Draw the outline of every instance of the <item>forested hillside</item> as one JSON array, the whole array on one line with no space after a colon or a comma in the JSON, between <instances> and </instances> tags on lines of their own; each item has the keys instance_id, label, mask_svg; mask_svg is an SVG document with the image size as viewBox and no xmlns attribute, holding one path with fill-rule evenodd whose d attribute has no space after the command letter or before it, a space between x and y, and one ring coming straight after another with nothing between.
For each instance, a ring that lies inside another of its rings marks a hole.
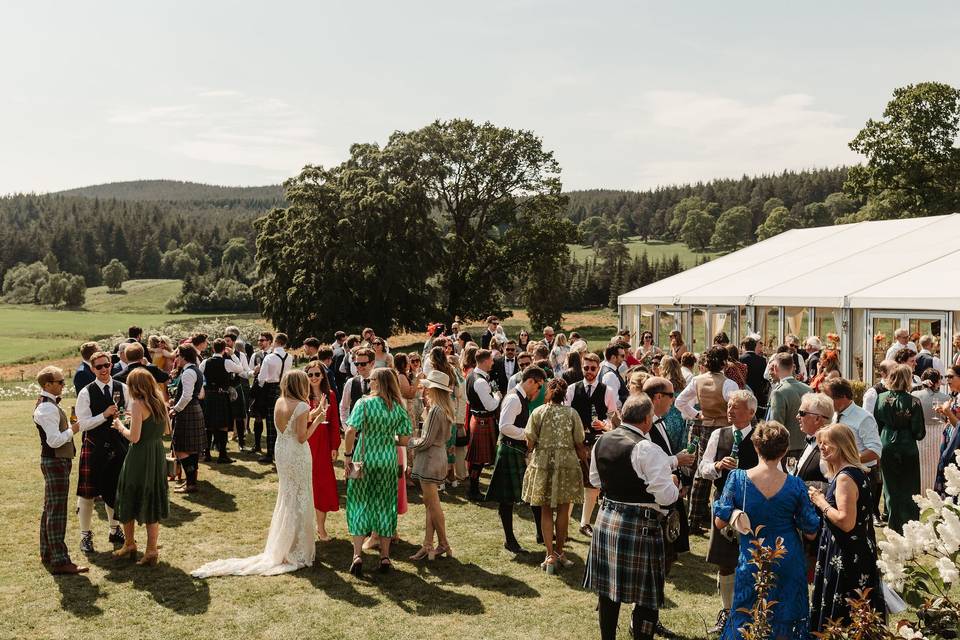
<instances>
[{"instance_id":1,"label":"forested hillside","mask_svg":"<svg viewBox=\"0 0 960 640\"><path fill-rule=\"evenodd\" d=\"M159 200L200 202L207 201L225 201L266 203L270 206L283 203L283 189L281 185L273 185L250 187L241 187L221 186L170 180L138 180L140 181L115 182L72 189L59 192L53 195L72 196L106 199L161 201Z\"/></svg>"}]
</instances>

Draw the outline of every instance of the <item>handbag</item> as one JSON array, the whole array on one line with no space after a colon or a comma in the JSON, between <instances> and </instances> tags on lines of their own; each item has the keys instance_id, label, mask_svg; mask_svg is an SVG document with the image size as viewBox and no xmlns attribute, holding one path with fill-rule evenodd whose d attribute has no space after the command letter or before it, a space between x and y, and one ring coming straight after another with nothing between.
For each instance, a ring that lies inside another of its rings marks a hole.
<instances>
[{"instance_id":1,"label":"handbag","mask_svg":"<svg viewBox=\"0 0 960 640\"><path fill-rule=\"evenodd\" d=\"M736 542L739 535L748 535L752 532L751 525L749 518L745 511L746 489L746 471L744 473L742 509L734 508L730 519L725 527L719 531L729 542Z\"/></svg>"},{"instance_id":2,"label":"handbag","mask_svg":"<svg viewBox=\"0 0 960 640\"><path fill-rule=\"evenodd\" d=\"M354 456L350 461L346 463L345 470L345 477L352 480L361 479L364 475L364 463L362 459L360 461L356 461L357 453L363 454L365 438L362 433L358 436L359 440L358 446L355 449ZM365 405L363 408L363 416L365 419Z\"/></svg>"}]
</instances>

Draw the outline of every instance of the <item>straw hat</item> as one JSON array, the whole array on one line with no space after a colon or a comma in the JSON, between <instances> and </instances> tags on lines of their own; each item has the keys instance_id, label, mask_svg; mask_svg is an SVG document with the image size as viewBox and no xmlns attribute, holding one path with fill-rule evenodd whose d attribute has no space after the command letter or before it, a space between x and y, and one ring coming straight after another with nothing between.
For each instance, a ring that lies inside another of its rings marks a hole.
<instances>
[{"instance_id":1,"label":"straw hat","mask_svg":"<svg viewBox=\"0 0 960 640\"><path fill-rule=\"evenodd\" d=\"M432 370L423 382L422 385L429 388L439 388L449 392L453 390L449 383L449 377L444 373L438 370Z\"/></svg>"}]
</instances>

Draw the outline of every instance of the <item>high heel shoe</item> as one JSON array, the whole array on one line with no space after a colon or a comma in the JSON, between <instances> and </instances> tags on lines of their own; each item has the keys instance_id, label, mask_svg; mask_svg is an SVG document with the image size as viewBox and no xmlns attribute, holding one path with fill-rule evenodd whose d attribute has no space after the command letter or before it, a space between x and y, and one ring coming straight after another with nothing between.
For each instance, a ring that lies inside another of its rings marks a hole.
<instances>
[{"instance_id":1,"label":"high heel shoe","mask_svg":"<svg viewBox=\"0 0 960 640\"><path fill-rule=\"evenodd\" d=\"M440 557L444 555L449 558L453 558L452 548L450 547L449 543L444 543L446 544L442 544L436 548L436 556Z\"/></svg>"},{"instance_id":2,"label":"high heel shoe","mask_svg":"<svg viewBox=\"0 0 960 640\"><path fill-rule=\"evenodd\" d=\"M112 556L116 558L124 558L132 556L132 559L136 559L136 555L137 549L136 545L125 545L119 549L112 552Z\"/></svg>"},{"instance_id":3,"label":"high heel shoe","mask_svg":"<svg viewBox=\"0 0 960 640\"><path fill-rule=\"evenodd\" d=\"M349 568L349 573L353 575L358 578L362 576L363 561L361 556L357 555L359 556L354 556L353 560Z\"/></svg>"},{"instance_id":4,"label":"high heel shoe","mask_svg":"<svg viewBox=\"0 0 960 640\"><path fill-rule=\"evenodd\" d=\"M431 561L435 558L436 550L431 546L424 545L414 554L408 558L413 561L418 561L426 558Z\"/></svg>"},{"instance_id":5,"label":"high heel shoe","mask_svg":"<svg viewBox=\"0 0 960 640\"><path fill-rule=\"evenodd\" d=\"M573 566L574 562L567 558L566 553L561 553L556 556L556 560L559 565L564 568L568 568Z\"/></svg>"},{"instance_id":6,"label":"high heel shoe","mask_svg":"<svg viewBox=\"0 0 960 640\"><path fill-rule=\"evenodd\" d=\"M545 571L548 575L555 575L557 566L556 563L556 556L552 554L547 556L543 563L540 564L541 569Z\"/></svg>"},{"instance_id":7,"label":"high heel shoe","mask_svg":"<svg viewBox=\"0 0 960 640\"><path fill-rule=\"evenodd\" d=\"M378 569L380 573L384 574L388 573L392 570L393 566L390 558L386 557L381 557Z\"/></svg>"},{"instance_id":8,"label":"high heel shoe","mask_svg":"<svg viewBox=\"0 0 960 640\"><path fill-rule=\"evenodd\" d=\"M158 552L152 552L154 553L146 552L142 557L137 563L138 565L143 566L156 566L159 560L159 556Z\"/></svg>"}]
</instances>

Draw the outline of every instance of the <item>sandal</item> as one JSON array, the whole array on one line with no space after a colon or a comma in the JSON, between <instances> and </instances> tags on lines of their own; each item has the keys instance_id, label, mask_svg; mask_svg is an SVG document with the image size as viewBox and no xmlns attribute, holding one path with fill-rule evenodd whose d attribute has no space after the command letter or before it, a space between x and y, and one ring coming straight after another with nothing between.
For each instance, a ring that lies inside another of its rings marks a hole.
<instances>
[{"instance_id":1,"label":"sandal","mask_svg":"<svg viewBox=\"0 0 960 640\"><path fill-rule=\"evenodd\" d=\"M446 556L449 558L453 558L452 548L450 547L449 543L444 543L436 548L436 556Z\"/></svg>"},{"instance_id":2,"label":"sandal","mask_svg":"<svg viewBox=\"0 0 960 640\"><path fill-rule=\"evenodd\" d=\"M381 557L379 567L379 572L384 574L388 573L393 569L391 559L387 557Z\"/></svg>"},{"instance_id":3,"label":"sandal","mask_svg":"<svg viewBox=\"0 0 960 640\"><path fill-rule=\"evenodd\" d=\"M557 563L564 568L568 568L574 565L574 562L568 559L565 553L561 553L556 556Z\"/></svg>"},{"instance_id":4,"label":"sandal","mask_svg":"<svg viewBox=\"0 0 960 640\"><path fill-rule=\"evenodd\" d=\"M408 558L413 561L417 561L421 560L425 558L432 561L435 557L437 551L431 546L424 545L414 554Z\"/></svg>"},{"instance_id":5,"label":"sandal","mask_svg":"<svg viewBox=\"0 0 960 640\"><path fill-rule=\"evenodd\" d=\"M349 568L349 573L353 575L358 578L362 576L363 561L361 556L354 556L351 564Z\"/></svg>"},{"instance_id":6,"label":"sandal","mask_svg":"<svg viewBox=\"0 0 960 640\"><path fill-rule=\"evenodd\" d=\"M543 563L540 564L541 569L549 575L554 575L556 572L556 556L552 554L546 557Z\"/></svg>"}]
</instances>

